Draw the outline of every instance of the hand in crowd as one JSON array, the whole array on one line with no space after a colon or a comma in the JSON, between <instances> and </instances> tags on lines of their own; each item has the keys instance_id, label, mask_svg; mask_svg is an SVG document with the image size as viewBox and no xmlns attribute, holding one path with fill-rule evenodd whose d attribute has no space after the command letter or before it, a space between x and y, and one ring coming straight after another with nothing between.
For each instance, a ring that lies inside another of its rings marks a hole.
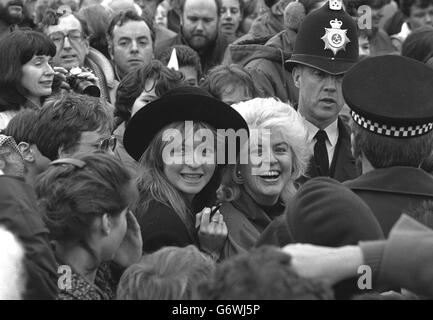
<instances>
[{"instance_id":1,"label":"hand in crowd","mask_svg":"<svg viewBox=\"0 0 433 320\"><path fill-rule=\"evenodd\" d=\"M214 257L218 257L223 247L226 240L228 234L228 230L223 218L222 214L218 210L210 220L211 208L206 207L200 212L196 216L196 225L198 229L198 234L200 246L202 250L207 253Z\"/></svg>"},{"instance_id":2,"label":"hand in crowd","mask_svg":"<svg viewBox=\"0 0 433 320\"><path fill-rule=\"evenodd\" d=\"M127 218L127 228L125 236L122 242L113 259L114 262L121 266L126 267L131 265L139 260L142 254L142 250L143 244L140 227L138 222L132 211L129 210L126 216Z\"/></svg>"},{"instance_id":3,"label":"hand in crowd","mask_svg":"<svg viewBox=\"0 0 433 320\"><path fill-rule=\"evenodd\" d=\"M281 249L292 257L292 267L299 276L306 278L318 280L325 282L332 285L344 279L357 274L358 267L363 264L363 255L361 249L357 246L346 246L338 248L325 247L306 244L290 244Z\"/></svg>"},{"instance_id":4,"label":"hand in crowd","mask_svg":"<svg viewBox=\"0 0 433 320\"><path fill-rule=\"evenodd\" d=\"M72 90L68 82L67 81L67 76L73 71L68 71L68 70L62 67L53 67L54 73L55 71L55 76L59 78L60 82L61 80L60 88L68 90ZM78 74L79 68L73 68L74 72L75 72L74 75L78 78L85 79L91 82L96 85L98 84L98 79L94 74L89 71L85 70L81 70Z\"/></svg>"},{"instance_id":5,"label":"hand in crowd","mask_svg":"<svg viewBox=\"0 0 433 320\"><path fill-rule=\"evenodd\" d=\"M78 79L79 78L85 79L91 82L96 85L97 85L98 81L98 79L92 72L85 70L81 70L82 72L75 75Z\"/></svg>"},{"instance_id":6,"label":"hand in crowd","mask_svg":"<svg viewBox=\"0 0 433 320\"><path fill-rule=\"evenodd\" d=\"M57 77L61 83L60 86L60 88L68 90L70 90L70 87L68 83L67 82L66 77L68 73L68 72L65 68L61 67L53 67L53 69L55 73L55 77Z\"/></svg>"}]
</instances>

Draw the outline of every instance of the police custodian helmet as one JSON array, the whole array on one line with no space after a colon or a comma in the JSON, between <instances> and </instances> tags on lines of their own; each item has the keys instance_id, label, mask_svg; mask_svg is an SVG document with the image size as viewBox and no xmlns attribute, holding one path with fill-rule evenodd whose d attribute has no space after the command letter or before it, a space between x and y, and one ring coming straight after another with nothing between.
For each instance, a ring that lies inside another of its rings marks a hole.
<instances>
[{"instance_id":1,"label":"police custodian helmet","mask_svg":"<svg viewBox=\"0 0 433 320\"><path fill-rule=\"evenodd\" d=\"M352 17L344 11L341 0L330 0L320 8L308 14L302 23L296 39L294 50L289 60L287 60L285 66L290 71L298 64L309 66L334 75L343 74L349 70L358 60L358 39L356 23Z\"/></svg>"}]
</instances>

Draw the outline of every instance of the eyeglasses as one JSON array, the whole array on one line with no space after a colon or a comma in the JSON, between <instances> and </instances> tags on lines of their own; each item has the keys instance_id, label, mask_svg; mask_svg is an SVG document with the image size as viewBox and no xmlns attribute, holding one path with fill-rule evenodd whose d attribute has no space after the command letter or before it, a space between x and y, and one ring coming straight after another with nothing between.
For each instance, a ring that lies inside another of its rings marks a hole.
<instances>
[{"instance_id":1,"label":"eyeglasses","mask_svg":"<svg viewBox=\"0 0 433 320\"><path fill-rule=\"evenodd\" d=\"M114 151L117 144L117 138L113 136L110 137L105 139L99 142L98 147L98 149L103 151L107 151L109 150Z\"/></svg>"},{"instance_id":2,"label":"eyeglasses","mask_svg":"<svg viewBox=\"0 0 433 320\"><path fill-rule=\"evenodd\" d=\"M49 35L50 39L54 42L55 45L59 47L63 47L65 39L65 37L68 37L68 39L71 43L76 44L80 43L83 39L83 35L81 31L79 30L71 30L66 34L60 31L56 32L53 33Z\"/></svg>"}]
</instances>

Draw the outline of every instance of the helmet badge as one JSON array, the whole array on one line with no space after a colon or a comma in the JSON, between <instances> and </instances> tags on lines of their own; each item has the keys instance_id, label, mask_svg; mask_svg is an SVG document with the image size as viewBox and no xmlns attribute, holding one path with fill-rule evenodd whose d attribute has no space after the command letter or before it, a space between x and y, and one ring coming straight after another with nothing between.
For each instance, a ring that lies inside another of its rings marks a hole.
<instances>
[{"instance_id":1,"label":"helmet badge","mask_svg":"<svg viewBox=\"0 0 433 320\"><path fill-rule=\"evenodd\" d=\"M321 38L325 44L324 50L329 49L334 53L334 57L338 52L340 50L345 50L347 43L351 41L347 36L347 29L341 29L342 21L338 20L339 19L335 19L330 21L331 28L325 28L325 35Z\"/></svg>"}]
</instances>

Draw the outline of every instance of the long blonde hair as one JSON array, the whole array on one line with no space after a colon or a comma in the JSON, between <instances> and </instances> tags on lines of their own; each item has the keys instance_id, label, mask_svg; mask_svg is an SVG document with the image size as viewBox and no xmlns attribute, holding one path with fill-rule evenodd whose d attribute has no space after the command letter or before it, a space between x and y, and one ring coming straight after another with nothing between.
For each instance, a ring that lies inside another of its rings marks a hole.
<instances>
[{"instance_id":1,"label":"long blonde hair","mask_svg":"<svg viewBox=\"0 0 433 320\"><path fill-rule=\"evenodd\" d=\"M181 136L185 137L185 122L175 122L163 128L157 133L140 159L140 171L137 185L139 192L139 199L136 206L136 211L139 218L148 210L151 201L156 201L164 204L172 208L178 215L184 223L192 236L195 222L194 217L194 204L188 202L184 195L169 181L164 173L163 151L169 142L163 140L163 134L168 129L176 129L184 135ZM214 180L219 178L216 169L212 178L202 191L195 197L204 202L213 197L209 193L215 183ZM195 132L200 129L209 129L216 135L215 129L205 122L193 121L193 131Z\"/></svg>"}]
</instances>

